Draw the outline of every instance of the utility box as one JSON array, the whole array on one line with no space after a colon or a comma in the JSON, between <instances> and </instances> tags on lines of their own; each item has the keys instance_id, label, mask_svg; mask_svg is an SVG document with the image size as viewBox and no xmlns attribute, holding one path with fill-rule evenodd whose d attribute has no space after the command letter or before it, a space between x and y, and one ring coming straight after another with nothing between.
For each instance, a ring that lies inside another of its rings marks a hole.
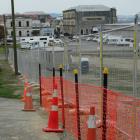
<instances>
[{"instance_id":1,"label":"utility box","mask_svg":"<svg viewBox=\"0 0 140 140\"><path fill-rule=\"evenodd\" d=\"M81 58L81 73L83 74L87 74L89 71L89 59L87 58Z\"/></svg>"}]
</instances>

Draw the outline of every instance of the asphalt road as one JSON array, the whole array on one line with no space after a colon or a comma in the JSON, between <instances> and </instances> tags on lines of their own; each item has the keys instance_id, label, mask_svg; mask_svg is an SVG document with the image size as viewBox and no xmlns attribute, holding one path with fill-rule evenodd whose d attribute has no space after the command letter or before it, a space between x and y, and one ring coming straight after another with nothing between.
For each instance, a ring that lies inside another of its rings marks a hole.
<instances>
[{"instance_id":1,"label":"asphalt road","mask_svg":"<svg viewBox=\"0 0 140 140\"><path fill-rule=\"evenodd\" d=\"M65 43L68 48L68 50L71 50L73 54L78 54L79 52L83 55L94 55L96 56L100 54L100 44L96 42L92 41L90 41L82 40L81 43L80 43L76 41L66 40ZM113 57L120 57L118 58L122 57L127 58L133 57L133 48L128 46L123 46L111 45L103 44L103 54L104 56Z\"/></svg>"},{"instance_id":2,"label":"asphalt road","mask_svg":"<svg viewBox=\"0 0 140 140\"><path fill-rule=\"evenodd\" d=\"M99 49L97 48L101 45L99 43L92 41L81 40L81 43L77 42L78 41L67 40L63 42L65 42L70 48L75 48L80 45L81 46L81 50L91 50L95 51ZM123 46L111 45L103 44L104 51L105 50L132 50L134 49L127 46Z\"/></svg>"}]
</instances>

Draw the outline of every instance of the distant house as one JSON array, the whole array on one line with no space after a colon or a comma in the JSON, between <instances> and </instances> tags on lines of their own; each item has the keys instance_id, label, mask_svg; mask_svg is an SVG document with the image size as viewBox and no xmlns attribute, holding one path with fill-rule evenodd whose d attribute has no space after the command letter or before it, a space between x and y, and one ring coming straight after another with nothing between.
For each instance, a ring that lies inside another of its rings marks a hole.
<instances>
[{"instance_id":1,"label":"distant house","mask_svg":"<svg viewBox=\"0 0 140 140\"><path fill-rule=\"evenodd\" d=\"M41 36L54 36L54 28L44 27L46 28L41 28L40 33Z\"/></svg>"},{"instance_id":2,"label":"distant house","mask_svg":"<svg viewBox=\"0 0 140 140\"><path fill-rule=\"evenodd\" d=\"M56 18L51 22L51 27L54 28L54 32L55 36L59 38L61 33L63 33L63 18L64 17L60 16Z\"/></svg>"},{"instance_id":3,"label":"distant house","mask_svg":"<svg viewBox=\"0 0 140 140\"><path fill-rule=\"evenodd\" d=\"M37 36L41 35L45 35L49 34L50 36L54 35L54 30L51 28L50 27L52 22L54 18L49 15L50 14L45 14L44 12L40 12L37 11L33 12L27 12L22 14L18 14L14 15L16 16L15 20L16 32L16 36L19 37ZM7 29L8 37L12 37L13 33L13 27L12 18L10 14L7 14L6 17L6 25Z\"/></svg>"},{"instance_id":4,"label":"distant house","mask_svg":"<svg viewBox=\"0 0 140 140\"><path fill-rule=\"evenodd\" d=\"M39 21L41 20L32 20L32 36L39 36L40 34L40 30L42 26L41 22Z\"/></svg>"},{"instance_id":5,"label":"distant house","mask_svg":"<svg viewBox=\"0 0 140 140\"><path fill-rule=\"evenodd\" d=\"M30 18L34 20L40 20L41 23L50 22L52 21L52 19L51 15L44 13L46 12L40 11L33 11L31 12L27 12L23 13L23 15Z\"/></svg>"},{"instance_id":6,"label":"distant house","mask_svg":"<svg viewBox=\"0 0 140 140\"><path fill-rule=\"evenodd\" d=\"M16 32L16 36L19 37L31 36L32 34L32 19L31 18L21 17L16 17L15 22ZM13 33L13 25L11 17L10 17L6 19L6 26L8 34L8 36L12 37Z\"/></svg>"},{"instance_id":7,"label":"distant house","mask_svg":"<svg viewBox=\"0 0 140 140\"><path fill-rule=\"evenodd\" d=\"M79 6L73 7L63 11L63 25L64 33L67 34L71 35L78 34L87 34L92 33L93 29L93 27L95 27L99 24L104 24L111 23L109 24L116 23L117 19L116 13L116 9L114 8L110 8L106 6L102 5L81 5Z\"/></svg>"}]
</instances>

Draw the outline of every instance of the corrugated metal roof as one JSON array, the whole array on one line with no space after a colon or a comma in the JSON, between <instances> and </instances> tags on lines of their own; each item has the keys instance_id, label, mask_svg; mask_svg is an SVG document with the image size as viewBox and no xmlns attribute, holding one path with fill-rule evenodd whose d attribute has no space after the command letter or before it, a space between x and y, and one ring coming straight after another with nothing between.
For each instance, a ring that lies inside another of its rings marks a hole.
<instances>
[{"instance_id":1,"label":"corrugated metal roof","mask_svg":"<svg viewBox=\"0 0 140 140\"><path fill-rule=\"evenodd\" d=\"M102 5L78 5L80 6L72 7L66 10L71 10L75 9L77 11L110 11L110 8L106 6Z\"/></svg>"}]
</instances>

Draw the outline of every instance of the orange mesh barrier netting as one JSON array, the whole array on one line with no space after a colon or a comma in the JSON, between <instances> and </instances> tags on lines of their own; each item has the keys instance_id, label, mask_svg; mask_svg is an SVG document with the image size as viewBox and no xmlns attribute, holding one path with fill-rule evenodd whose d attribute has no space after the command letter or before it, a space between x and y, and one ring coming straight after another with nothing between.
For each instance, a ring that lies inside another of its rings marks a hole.
<instances>
[{"instance_id":1,"label":"orange mesh barrier netting","mask_svg":"<svg viewBox=\"0 0 140 140\"><path fill-rule=\"evenodd\" d=\"M87 125L89 110L91 106L95 107L96 118L96 122L99 127L101 124L101 101L103 89L102 88L90 85L83 84L79 84L79 89L80 91L79 96L80 108L81 116L80 114L81 130L81 137L82 135L81 139L84 140L86 139L88 127ZM97 139L101 139L101 128L98 128L96 134L97 132Z\"/></svg>"},{"instance_id":2,"label":"orange mesh barrier netting","mask_svg":"<svg viewBox=\"0 0 140 140\"><path fill-rule=\"evenodd\" d=\"M80 84L78 85L79 93L79 102L80 124L81 140L86 140L87 132L87 122L88 118L89 110L91 106L94 106L96 111L96 121L97 127L100 127L96 129L97 136L97 140L101 140L102 138L102 124L103 106L104 108L103 103L106 104L106 130L106 136L107 140L127 140L132 139L139 140L140 138L140 104L140 100L135 98L123 95L123 94L108 90L107 91L107 95L103 102L103 95L104 89L100 87L93 86L93 85L84 84ZM65 110L65 128L66 132L64 134L63 139L68 140L78 140L78 135L79 135L78 131L77 116L77 109L76 98L75 83L71 81L63 79L64 104ZM51 107L51 103L48 102L48 98L50 98L53 91L53 78L49 77L50 78L43 77L41 78L42 82L41 88L42 86L43 91L47 91L51 94L47 94L43 96L42 97L43 101L43 105L47 111ZM60 98L59 104L61 104L61 106L59 110L59 116L60 124L62 124L62 113L61 94L60 79L58 76L56 79L58 86L59 100Z\"/></svg>"},{"instance_id":3,"label":"orange mesh barrier netting","mask_svg":"<svg viewBox=\"0 0 140 140\"><path fill-rule=\"evenodd\" d=\"M140 133L140 128L137 123L139 120L140 119L138 115L140 110L140 100L139 100L135 98L123 95L123 94L108 90L107 93L107 113L106 111L107 117L107 121L106 119L107 127L107 140L127 140L136 139L136 140L140 139L140 134L137 132L139 131Z\"/></svg>"}]
</instances>

